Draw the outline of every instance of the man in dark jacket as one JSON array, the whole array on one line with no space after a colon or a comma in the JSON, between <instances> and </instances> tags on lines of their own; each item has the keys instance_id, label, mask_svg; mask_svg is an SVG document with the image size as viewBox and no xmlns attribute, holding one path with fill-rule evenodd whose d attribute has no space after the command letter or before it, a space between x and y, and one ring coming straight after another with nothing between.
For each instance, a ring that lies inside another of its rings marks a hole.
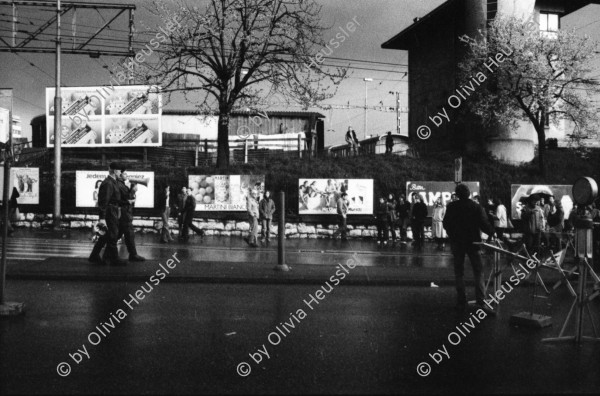
<instances>
[{"instance_id":1,"label":"man in dark jacket","mask_svg":"<svg viewBox=\"0 0 600 396\"><path fill-rule=\"evenodd\" d=\"M99 188L98 200L99 216L99 224L107 227L106 236L106 247L103 259L104 264L122 266L127 264L125 260L121 260L118 256L117 242L119 237L119 222L121 215L121 207L122 201L121 190L118 180L120 179L122 166L117 163L111 163L109 167L109 175L102 183Z\"/></svg>"},{"instance_id":2,"label":"man in dark jacket","mask_svg":"<svg viewBox=\"0 0 600 396\"><path fill-rule=\"evenodd\" d=\"M389 131L386 137L386 150L385 154L392 154L393 151L394 141L391 130Z\"/></svg>"},{"instance_id":3,"label":"man in dark jacket","mask_svg":"<svg viewBox=\"0 0 600 396\"><path fill-rule=\"evenodd\" d=\"M410 209L410 203L405 201L405 195L400 195L397 205L396 210L399 224L400 228L400 236L402 244L407 242L407 230L410 219L409 217Z\"/></svg>"},{"instance_id":4,"label":"man in dark jacket","mask_svg":"<svg viewBox=\"0 0 600 396\"><path fill-rule=\"evenodd\" d=\"M261 234L261 242L265 242L266 237L266 243L269 243L271 224L273 217L273 215L276 209L275 203L271 197L271 194L269 190L266 190L262 199L259 204L259 215L262 223Z\"/></svg>"},{"instance_id":5,"label":"man in dark jacket","mask_svg":"<svg viewBox=\"0 0 600 396\"><path fill-rule=\"evenodd\" d=\"M417 193L413 193L413 199L414 201L411 212L411 227L413 234L414 241L413 244L416 248L422 248L424 241L424 223L427 216L427 206L422 200L421 196Z\"/></svg>"},{"instance_id":6,"label":"man in dark jacket","mask_svg":"<svg viewBox=\"0 0 600 396\"><path fill-rule=\"evenodd\" d=\"M472 266L475 284L476 304L488 314L495 314L484 302L484 288L483 267L479 249L479 245L473 244L481 241L481 230L488 235L494 235L494 228L489 222L484 209L477 203L469 199L470 189L464 184L459 184L455 189L458 200L448 204L443 222L444 227L450 239L452 252L454 257L454 266L457 295L457 309L464 311L467 306L464 277L464 265L465 255L468 255Z\"/></svg>"},{"instance_id":7,"label":"man in dark jacket","mask_svg":"<svg viewBox=\"0 0 600 396\"><path fill-rule=\"evenodd\" d=\"M378 204L376 209L377 231L378 235L377 240L377 244L380 245L382 241L385 246L387 244L388 234L388 218L389 210L388 205L384 197L381 197Z\"/></svg>"},{"instance_id":8,"label":"man in dark jacket","mask_svg":"<svg viewBox=\"0 0 600 396\"><path fill-rule=\"evenodd\" d=\"M185 242L189 241L189 229L191 229L200 236L204 236L204 230L200 229L193 224L193 219L195 211L196 205L196 199L192 193L191 189L188 189L183 209L183 223L182 234L181 239Z\"/></svg>"},{"instance_id":9,"label":"man in dark jacket","mask_svg":"<svg viewBox=\"0 0 600 396\"><path fill-rule=\"evenodd\" d=\"M179 231L180 239L181 237L183 228L183 224L184 208L186 199L188 194L187 192L187 188L186 187L182 187L182 191L178 194L176 208L178 221Z\"/></svg>"}]
</instances>

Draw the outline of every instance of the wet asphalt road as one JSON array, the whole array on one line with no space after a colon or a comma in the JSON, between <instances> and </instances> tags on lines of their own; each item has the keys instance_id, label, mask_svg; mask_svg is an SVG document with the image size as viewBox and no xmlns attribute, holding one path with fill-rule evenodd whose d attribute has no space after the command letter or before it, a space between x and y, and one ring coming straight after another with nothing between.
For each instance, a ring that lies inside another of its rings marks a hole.
<instances>
[{"instance_id":1,"label":"wet asphalt road","mask_svg":"<svg viewBox=\"0 0 600 396\"><path fill-rule=\"evenodd\" d=\"M304 302L319 289L320 285L239 285L233 284L159 283L130 309L124 300L143 286L150 288L143 282L12 281L8 296L13 301L27 301L27 312L23 317L0 320L1 348L0 393L122 394L291 393L445 393L597 393L600 388L600 344L543 344L540 339L556 335L570 305L570 298L563 287L537 303L536 312L554 316L555 325L543 330L511 327L508 323L509 315L529 307L529 288L518 287L504 301L497 318L484 318L480 324L453 311L454 291L451 287L431 288L405 287L365 287L344 285L342 280L319 304L311 303L313 310ZM464 336L447 338L465 319L473 322L474 328ZM418 376L416 368L421 361L429 364L432 372L426 377ZM429 355L439 349L447 351L449 357L436 364ZM58 376L57 365L62 362L70 363L71 371L67 377ZM250 374L242 378L235 370L241 362L249 363ZM597 320L600 303L597 298L591 303ZM260 349L266 352L259 363L253 360ZM69 357L79 350L89 353L89 359L85 355ZM117 322L119 308L127 315ZM307 314L300 319L299 308Z\"/></svg>"}]
</instances>

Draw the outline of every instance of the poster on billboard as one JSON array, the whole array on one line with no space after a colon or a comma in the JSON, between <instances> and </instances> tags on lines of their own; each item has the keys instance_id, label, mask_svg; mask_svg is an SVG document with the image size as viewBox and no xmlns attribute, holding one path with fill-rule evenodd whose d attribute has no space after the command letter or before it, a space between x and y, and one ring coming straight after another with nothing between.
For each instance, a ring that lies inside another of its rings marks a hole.
<instances>
[{"instance_id":1,"label":"poster on billboard","mask_svg":"<svg viewBox=\"0 0 600 396\"><path fill-rule=\"evenodd\" d=\"M525 201L531 194L536 194L544 198L546 202L548 198L551 194L556 201L560 201L564 212L564 218L568 219L574 204L572 193L572 185L511 185L511 218L518 221L521 217L521 211L525 205Z\"/></svg>"},{"instance_id":2,"label":"poster on billboard","mask_svg":"<svg viewBox=\"0 0 600 396\"><path fill-rule=\"evenodd\" d=\"M256 190L258 194L258 198L262 199L265 189L265 179L264 175L189 175L188 182L188 187L192 190L192 194L196 200L196 211L247 211L247 198L252 190Z\"/></svg>"},{"instance_id":3,"label":"poster on billboard","mask_svg":"<svg viewBox=\"0 0 600 396\"><path fill-rule=\"evenodd\" d=\"M10 199L14 189L15 187L19 195L17 199L18 204L39 204L39 168L28 168L16 167L10 169L9 193L8 195ZM1 203L3 198L4 176L4 172L0 170L0 201Z\"/></svg>"},{"instance_id":4,"label":"poster on billboard","mask_svg":"<svg viewBox=\"0 0 600 396\"><path fill-rule=\"evenodd\" d=\"M100 185L104 179L108 176L108 171L99 170L93 171L81 170L83 171L76 171L76 207L87 207L89 208L98 207L98 194ZM147 186L138 183L135 208L154 208L154 172L140 172L127 170L130 182L126 183L130 185L132 181L148 181Z\"/></svg>"},{"instance_id":5,"label":"poster on billboard","mask_svg":"<svg viewBox=\"0 0 600 396\"><path fill-rule=\"evenodd\" d=\"M0 107L0 142L5 144L8 140L10 127L10 111L7 109Z\"/></svg>"},{"instance_id":6,"label":"poster on billboard","mask_svg":"<svg viewBox=\"0 0 600 396\"><path fill-rule=\"evenodd\" d=\"M107 118L105 141L105 145L147 145L157 143L159 138L158 127L159 122L158 118L145 118L118 116L112 119Z\"/></svg>"},{"instance_id":7,"label":"poster on billboard","mask_svg":"<svg viewBox=\"0 0 600 396\"><path fill-rule=\"evenodd\" d=\"M86 121L84 124L79 124L66 117L62 117L62 130L61 135L62 139L61 143L65 146L76 147L87 147L101 144L102 134L102 120L99 119ZM54 123L48 127L50 144L54 146Z\"/></svg>"},{"instance_id":8,"label":"poster on billboard","mask_svg":"<svg viewBox=\"0 0 600 396\"><path fill-rule=\"evenodd\" d=\"M136 86L84 87L66 87L61 89L62 105L61 121L62 125L61 137L63 145L67 147L90 147L103 146L107 147L126 146L160 146L162 142L162 130L161 125L162 103L160 89L156 86L134 85ZM54 144L54 119L55 115L54 102L55 88L46 88L47 146L51 148Z\"/></svg>"},{"instance_id":9,"label":"poster on billboard","mask_svg":"<svg viewBox=\"0 0 600 396\"><path fill-rule=\"evenodd\" d=\"M417 193L421 196L428 209L428 216L431 217L433 213L433 209L435 202L438 198L442 198L442 203L446 206L451 200L451 196L456 187L456 183L451 181L444 182L432 181L408 181L406 188L406 196L412 203L412 194ZM478 195L480 191L479 182L465 182L461 183L468 186L471 192L471 197Z\"/></svg>"},{"instance_id":10,"label":"poster on billboard","mask_svg":"<svg viewBox=\"0 0 600 396\"><path fill-rule=\"evenodd\" d=\"M373 179L299 179L299 214L337 214L337 201L345 191L348 195L348 214L373 215Z\"/></svg>"}]
</instances>

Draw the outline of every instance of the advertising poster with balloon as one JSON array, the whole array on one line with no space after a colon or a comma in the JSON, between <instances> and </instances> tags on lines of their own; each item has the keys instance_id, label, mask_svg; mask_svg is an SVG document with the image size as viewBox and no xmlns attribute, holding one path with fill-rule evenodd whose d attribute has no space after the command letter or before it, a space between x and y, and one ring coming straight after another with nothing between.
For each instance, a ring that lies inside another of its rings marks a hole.
<instances>
[{"instance_id":1,"label":"advertising poster with balloon","mask_svg":"<svg viewBox=\"0 0 600 396\"><path fill-rule=\"evenodd\" d=\"M189 186L196 201L196 211L247 211L247 198L252 190L256 190L258 199L262 199L265 189L264 175L189 175Z\"/></svg>"},{"instance_id":2,"label":"advertising poster with balloon","mask_svg":"<svg viewBox=\"0 0 600 396\"><path fill-rule=\"evenodd\" d=\"M548 202L550 196L553 196L555 201L557 201L561 203L564 214L564 218L568 219L570 213L573 208L574 204L572 193L572 185L511 185L511 218L518 221L521 217L521 212L529 197L533 196L540 200L544 199L544 204Z\"/></svg>"}]
</instances>

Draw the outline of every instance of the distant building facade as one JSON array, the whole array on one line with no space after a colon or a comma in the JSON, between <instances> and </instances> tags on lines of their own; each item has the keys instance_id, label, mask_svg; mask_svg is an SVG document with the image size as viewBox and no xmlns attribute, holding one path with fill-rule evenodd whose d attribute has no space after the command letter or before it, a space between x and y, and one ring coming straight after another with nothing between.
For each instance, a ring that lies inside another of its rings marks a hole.
<instances>
[{"instance_id":1,"label":"distant building facade","mask_svg":"<svg viewBox=\"0 0 600 396\"><path fill-rule=\"evenodd\" d=\"M409 134L414 137L418 127L428 122L430 116L435 116L462 82L457 80L459 63L466 53L466 45L458 38L466 34L471 37L479 37L479 31L485 31L487 24L499 14L517 16L525 19L533 15L534 20L539 26L542 34L553 35L560 27L560 19L590 4L600 4L600 1L557 0L448 0L422 18L415 18L413 24L383 44L381 48L407 50L409 54ZM505 128L493 131L483 130L482 126L474 122L466 122L458 123L451 119L431 131L441 137L453 140L458 145L474 150L479 150L483 147L505 162L518 163L534 159L537 136L532 125L527 122L521 122L516 130ZM561 121L558 126L546 122L546 139L557 138L559 145L567 143L567 136L573 128L570 122Z\"/></svg>"}]
</instances>

